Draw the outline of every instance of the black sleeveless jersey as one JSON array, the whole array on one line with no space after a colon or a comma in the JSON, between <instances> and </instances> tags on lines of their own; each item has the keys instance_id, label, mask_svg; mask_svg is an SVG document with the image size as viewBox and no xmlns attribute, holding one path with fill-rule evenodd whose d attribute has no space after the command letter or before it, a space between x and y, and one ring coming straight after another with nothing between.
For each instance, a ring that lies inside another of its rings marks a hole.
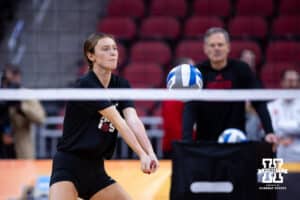
<instances>
[{"instance_id":1,"label":"black sleeveless jersey","mask_svg":"<svg viewBox=\"0 0 300 200\"><path fill-rule=\"evenodd\" d=\"M122 116L122 110L128 107L133 107L134 105L132 101L113 101L108 99L104 100L93 101L89 100L85 101L71 101L67 102L66 110L63 129L63 135L57 146L58 151L69 152L88 158L110 158L114 152L117 136L117 131L111 122L99 113L99 111L108 107L114 105ZM76 84L76 88L104 88L94 72L90 71L83 77L78 80ZM112 74L111 79L107 88L130 88L128 81L118 76Z\"/></svg>"}]
</instances>

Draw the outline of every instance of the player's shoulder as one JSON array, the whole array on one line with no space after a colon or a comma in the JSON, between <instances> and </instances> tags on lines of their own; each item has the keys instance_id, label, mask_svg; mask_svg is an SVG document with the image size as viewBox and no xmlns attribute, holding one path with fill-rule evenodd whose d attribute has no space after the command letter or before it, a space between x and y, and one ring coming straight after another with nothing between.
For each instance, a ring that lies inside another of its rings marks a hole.
<instances>
[{"instance_id":1,"label":"player's shoulder","mask_svg":"<svg viewBox=\"0 0 300 200\"><path fill-rule=\"evenodd\" d=\"M113 73L111 78L115 81L120 82L128 82L128 80L127 79L123 77Z\"/></svg>"},{"instance_id":2,"label":"player's shoulder","mask_svg":"<svg viewBox=\"0 0 300 200\"><path fill-rule=\"evenodd\" d=\"M75 85L75 87L84 88L98 88L100 83L97 77L94 73L93 71L90 71L78 79ZM111 77L111 87L116 88L125 88L130 87L128 80L118 75L114 74L112 74Z\"/></svg>"},{"instance_id":3,"label":"player's shoulder","mask_svg":"<svg viewBox=\"0 0 300 200\"><path fill-rule=\"evenodd\" d=\"M111 77L113 84L114 87L121 87L119 88L125 87L125 88L129 87L129 81L123 77L120 76L115 74L112 74L112 77Z\"/></svg>"},{"instance_id":4,"label":"player's shoulder","mask_svg":"<svg viewBox=\"0 0 300 200\"><path fill-rule=\"evenodd\" d=\"M75 87L84 88L97 87L97 82L98 84L97 80L98 82L96 75L95 76L94 72L90 71L88 72L77 80L75 86Z\"/></svg>"}]
</instances>

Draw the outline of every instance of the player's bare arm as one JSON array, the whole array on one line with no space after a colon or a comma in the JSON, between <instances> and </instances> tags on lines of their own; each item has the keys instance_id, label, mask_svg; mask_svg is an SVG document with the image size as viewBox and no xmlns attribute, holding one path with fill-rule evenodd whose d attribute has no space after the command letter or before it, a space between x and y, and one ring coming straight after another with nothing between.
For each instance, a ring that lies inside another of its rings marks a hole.
<instances>
[{"instance_id":1,"label":"player's bare arm","mask_svg":"<svg viewBox=\"0 0 300 200\"><path fill-rule=\"evenodd\" d=\"M154 152L151 144L148 137L144 126L142 122L138 116L135 109L130 107L123 109L123 113L126 121L128 125L131 129L135 135L138 141L147 154L149 155L152 161L151 169L153 173L159 166L159 163L157 158Z\"/></svg>"},{"instance_id":2,"label":"player's bare arm","mask_svg":"<svg viewBox=\"0 0 300 200\"><path fill-rule=\"evenodd\" d=\"M104 109L99 111L99 112L111 122L119 132L122 137L125 141L135 153L139 156L141 163L141 168L144 173L149 173L151 172L150 167L150 162L151 162L150 158L147 154L143 149L137 140L134 134L128 126L124 119L121 116L114 106L111 106Z\"/></svg>"}]
</instances>

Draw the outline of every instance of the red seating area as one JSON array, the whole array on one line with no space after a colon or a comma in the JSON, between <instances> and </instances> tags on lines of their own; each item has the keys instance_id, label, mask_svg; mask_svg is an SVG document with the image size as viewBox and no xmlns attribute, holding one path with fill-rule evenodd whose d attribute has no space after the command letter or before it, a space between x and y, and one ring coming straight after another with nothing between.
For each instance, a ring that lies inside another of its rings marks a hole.
<instances>
[{"instance_id":1,"label":"red seating area","mask_svg":"<svg viewBox=\"0 0 300 200\"><path fill-rule=\"evenodd\" d=\"M299 15L300 5L300 1L298 0L281 0L280 2L279 9L279 13L282 15Z\"/></svg>"},{"instance_id":2,"label":"red seating area","mask_svg":"<svg viewBox=\"0 0 300 200\"><path fill-rule=\"evenodd\" d=\"M242 16L261 16L268 17L272 15L274 11L274 1L272 0L237 0L236 7L236 9L237 15Z\"/></svg>"},{"instance_id":3,"label":"red seating area","mask_svg":"<svg viewBox=\"0 0 300 200\"><path fill-rule=\"evenodd\" d=\"M241 39L260 39L260 40L264 39L267 35L267 24L266 20L262 17L258 16L237 16L233 18L232 18L230 22L229 21L228 29L231 36L231 37Z\"/></svg>"},{"instance_id":4,"label":"red seating area","mask_svg":"<svg viewBox=\"0 0 300 200\"><path fill-rule=\"evenodd\" d=\"M299 64L297 64L294 62L268 62L264 64L264 65L261 72L261 79L263 83L266 88L280 88L280 77L284 70L288 69L292 69L299 70Z\"/></svg>"},{"instance_id":5,"label":"red seating area","mask_svg":"<svg viewBox=\"0 0 300 200\"><path fill-rule=\"evenodd\" d=\"M208 16L193 16L189 18L188 18L185 23L184 26L184 33L185 38L201 38L204 34L207 29L211 27L225 27L224 23L220 18L212 16L206 17Z\"/></svg>"},{"instance_id":6,"label":"red seating area","mask_svg":"<svg viewBox=\"0 0 300 200\"><path fill-rule=\"evenodd\" d=\"M111 0L108 6L107 11L109 17L133 17L137 18L142 17L145 13L145 6L142 0L125 0L127 1L121 0Z\"/></svg>"},{"instance_id":7,"label":"red seating area","mask_svg":"<svg viewBox=\"0 0 300 200\"><path fill-rule=\"evenodd\" d=\"M256 56L256 65L258 65L261 63L262 55L261 49L257 42L246 40L235 40L231 42L231 50L229 56L232 58L239 59L243 50L246 49L250 50L254 52Z\"/></svg>"},{"instance_id":8,"label":"red seating area","mask_svg":"<svg viewBox=\"0 0 300 200\"><path fill-rule=\"evenodd\" d=\"M274 20L272 26L272 35L275 37L285 39L300 38L300 25L299 27L300 21L300 15L298 16L291 16L287 15L285 16L280 16L275 19ZM298 9L299 13L300 13L300 8Z\"/></svg>"},{"instance_id":9,"label":"red seating area","mask_svg":"<svg viewBox=\"0 0 300 200\"><path fill-rule=\"evenodd\" d=\"M285 62L300 62L300 42L288 41L275 41L271 43L270 43L267 48L266 51L266 57L267 61L278 62L284 61Z\"/></svg>"},{"instance_id":10,"label":"red seating area","mask_svg":"<svg viewBox=\"0 0 300 200\"><path fill-rule=\"evenodd\" d=\"M153 16L145 19L144 19L140 29L140 34L141 38L146 39L165 39L174 40L178 38L180 33L180 23L173 17L169 17Z\"/></svg>"},{"instance_id":11,"label":"red seating area","mask_svg":"<svg viewBox=\"0 0 300 200\"><path fill-rule=\"evenodd\" d=\"M195 0L193 6L193 14L199 16L204 16L223 17L227 17L230 15L231 11L231 1L229 0Z\"/></svg>"},{"instance_id":12,"label":"red seating area","mask_svg":"<svg viewBox=\"0 0 300 200\"><path fill-rule=\"evenodd\" d=\"M165 87L164 78L171 67L172 61L179 57L189 57L199 63L207 58L203 52L203 36L206 30L211 27L223 27L230 33L231 41L231 48L230 57L238 59L244 49L252 50L256 56L256 67L261 79L267 88L278 87L279 74L286 67L300 68L300 0L294 0L125 0L109 0L107 7L107 15L99 20L97 30L115 35L120 42L120 73L130 80L134 87Z\"/></svg>"},{"instance_id":13,"label":"red seating area","mask_svg":"<svg viewBox=\"0 0 300 200\"><path fill-rule=\"evenodd\" d=\"M175 56L178 57L189 57L193 59L197 63L202 61L206 59L206 57L203 51L203 42L200 40L182 40L177 46L175 52Z\"/></svg>"},{"instance_id":14,"label":"red seating area","mask_svg":"<svg viewBox=\"0 0 300 200\"><path fill-rule=\"evenodd\" d=\"M130 51L131 57L131 61L134 62L152 63L156 63L163 66L164 65L169 65L171 60L171 51L168 45L162 42L158 41L139 41L132 46Z\"/></svg>"},{"instance_id":15,"label":"red seating area","mask_svg":"<svg viewBox=\"0 0 300 200\"><path fill-rule=\"evenodd\" d=\"M124 18L125 17L109 17L102 19L99 23L96 31L108 33L113 35L119 39L126 40L133 40L136 35L137 30L136 29L136 25L132 19L128 17Z\"/></svg>"},{"instance_id":16,"label":"red seating area","mask_svg":"<svg viewBox=\"0 0 300 200\"><path fill-rule=\"evenodd\" d=\"M152 0L150 3L149 12L150 10L150 15L157 16L166 16L181 17L181 18L185 17L187 10L187 5L185 0Z\"/></svg>"}]
</instances>

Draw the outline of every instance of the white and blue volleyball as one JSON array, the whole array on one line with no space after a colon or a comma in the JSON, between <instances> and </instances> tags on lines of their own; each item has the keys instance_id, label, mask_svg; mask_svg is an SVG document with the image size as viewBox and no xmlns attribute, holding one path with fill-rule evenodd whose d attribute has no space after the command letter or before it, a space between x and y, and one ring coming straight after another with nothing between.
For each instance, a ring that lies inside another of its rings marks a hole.
<instances>
[{"instance_id":1,"label":"white and blue volleyball","mask_svg":"<svg viewBox=\"0 0 300 200\"><path fill-rule=\"evenodd\" d=\"M224 130L221 134L218 139L218 143L237 143L246 142L247 140L247 138L245 134L239 129L234 128L231 128Z\"/></svg>"},{"instance_id":2,"label":"white and blue volleyball","mask_svg":"<svg viewBox=\"0 0 300 200\"><path fill-rule=\"evenodd\" d=\"M167 88L171 89L180 88L192 88L201 89L203 86L202 74L201 73L197 68L192 65L188 64L182 64L177 66L176 66L168 73L167 80Z\"/></svg>"}]
</instances>

